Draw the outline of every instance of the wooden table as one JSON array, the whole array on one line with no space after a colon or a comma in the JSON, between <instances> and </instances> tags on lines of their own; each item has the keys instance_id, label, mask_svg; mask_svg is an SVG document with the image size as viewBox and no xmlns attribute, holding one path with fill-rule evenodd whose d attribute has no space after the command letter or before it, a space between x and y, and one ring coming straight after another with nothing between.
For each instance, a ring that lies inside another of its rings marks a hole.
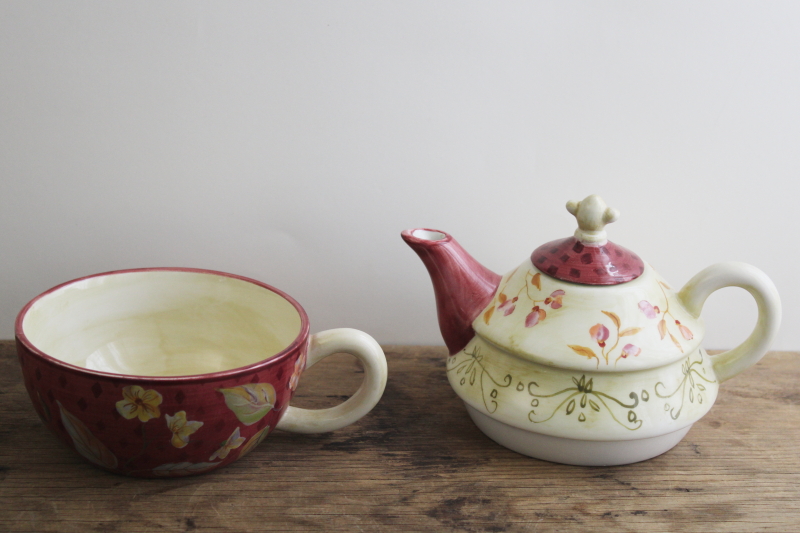
<instances>
[{"instance_id":1,"label":"wooden table","mask_svg":"<svg viewBox=\"0 0 800 533\"><path fill-rule=\"evenodd\" d=\"M364 420L336 433L308 436L276 432L246 458L216 472L188 478L145 480L112 475L91 466L45 431L26 396L12 341L0 341L0 532L199 531L532 531L622 531L707 532L800 531L800 463L797 451L800 434L800 366L797 352L772 352L755 368L723 385L716 406L675 449L650 461L621 467L576 467L553 464L524 457L494 444L475 427L445 379L445 348L386 346L390 378L382 401ZM294 405L313 407L332 405L358 388L359 368L350 356L338 355L319 364L305 374Z\"/></svg>"}]
</instances>

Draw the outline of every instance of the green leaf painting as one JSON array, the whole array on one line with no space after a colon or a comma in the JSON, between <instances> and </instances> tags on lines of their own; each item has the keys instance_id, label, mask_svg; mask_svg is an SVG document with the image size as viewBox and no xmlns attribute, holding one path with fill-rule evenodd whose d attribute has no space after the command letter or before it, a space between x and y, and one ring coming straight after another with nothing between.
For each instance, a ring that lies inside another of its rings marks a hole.
<instances>
[{"instance_id":1,"label":"green leaf painting","mask_svg":"<svg viewBox=\"0 0 800 533\"><path fill-rule=\"evenodd\" d=\"M97 439L83 423L76 417L67 411L60 402L56 402L60 410L62 422L67 432L72 439L76 451L90 461L96 464L111 469L118 467L118 461L114 454L101 442Z\"/></svg>"},{"instance_id":2,"label":"green leaf painting","mask_svg":"<svg viewBox=\"0 0 800 533\"><path fill-rule=\"evenodd\" d=\"M268 383L258 383L217 390L224 395L226 404L230 410L235 413L239 421L246 425L251 425L262 419L274 406L276 398L274 387Z\"/></svg>"}]
</instances>

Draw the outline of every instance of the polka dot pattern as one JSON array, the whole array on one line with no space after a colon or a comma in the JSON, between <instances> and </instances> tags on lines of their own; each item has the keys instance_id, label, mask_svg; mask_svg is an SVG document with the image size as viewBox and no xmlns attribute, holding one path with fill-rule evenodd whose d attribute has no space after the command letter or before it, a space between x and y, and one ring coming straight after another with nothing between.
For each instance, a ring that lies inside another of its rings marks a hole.
<instances>
[{"instance_id":1,"label":"polka dot pattern","mask_svg":"<svg viewBox=\"0 0 800 533\"><path fill-rule=\"evenodd\" d=\"M531 256L532 263L541 271L556 279L586 285L613 285L627 282L639 277L644 272L644 263L636 254L610 241L601 246L589 246L580 242L574 237L550 242L536 249Z\"/></svg>"}]
</instances>

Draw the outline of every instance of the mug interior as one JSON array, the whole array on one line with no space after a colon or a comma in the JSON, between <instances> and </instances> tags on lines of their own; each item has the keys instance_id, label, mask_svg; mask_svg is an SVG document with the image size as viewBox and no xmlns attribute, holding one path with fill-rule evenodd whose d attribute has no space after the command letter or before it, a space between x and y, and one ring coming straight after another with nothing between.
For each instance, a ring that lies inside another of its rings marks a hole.
<instances>
[{"instance_id":1,"label":"mug interior","mask_svg":"<svg viewBox=\"0 0 800 533\"><path fill-rule=\"evenodd\" d=\"M72 365L98 371L137 376L184 376L220 372L250 365L270 358L288 348L302 334L303 320L299 306L282 295L255 282L214 272L173 270L146 270L111 273L87 278L66 284L36 299L22 318L21 329L29 343L46 355Z\"/></svg>"}]
</instances>

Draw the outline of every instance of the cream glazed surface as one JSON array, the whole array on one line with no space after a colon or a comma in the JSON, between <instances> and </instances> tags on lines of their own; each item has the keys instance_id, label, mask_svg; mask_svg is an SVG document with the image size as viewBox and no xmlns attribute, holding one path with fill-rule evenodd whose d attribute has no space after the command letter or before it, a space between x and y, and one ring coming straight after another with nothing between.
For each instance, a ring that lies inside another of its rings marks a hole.
<instances>
[{"instance_id":1,"label":"cream glazed surface","mask_svg":"<svg viewBox=\"0 0 800 533\"><path fill-rule=\"evenodd\" d=\"M613 372L649 369L666 365L683 358L696 350L704 333L702 320L690 314L670 286L651 267L646 266L642 275L632 281L616 286L610 291L608 287L570 283L549 277L534 266L529 259L503 277L491 302L472 323L474 331L490 343L499 346L523 359L543 365L578 371L595 372Z\"/></svg>"},{"instance_id":2,"label":"cream glazed surface","mask_svg":"<svg viewBox=\"0 0 800 533\"><path fill-rule=\"evenodd\" d=\"M473 409L508 425L528 431L552 436L581 440L611 441L648 438L673 432L689 426L706 414L716 399L719 384L709 355L700 347L683 358L661 367L631 372L594 372L556 368L528 361L495 346L478 335L460 352L448 358L447 371L450 384L461 399Z\"/></svg>"}]
</instances>

